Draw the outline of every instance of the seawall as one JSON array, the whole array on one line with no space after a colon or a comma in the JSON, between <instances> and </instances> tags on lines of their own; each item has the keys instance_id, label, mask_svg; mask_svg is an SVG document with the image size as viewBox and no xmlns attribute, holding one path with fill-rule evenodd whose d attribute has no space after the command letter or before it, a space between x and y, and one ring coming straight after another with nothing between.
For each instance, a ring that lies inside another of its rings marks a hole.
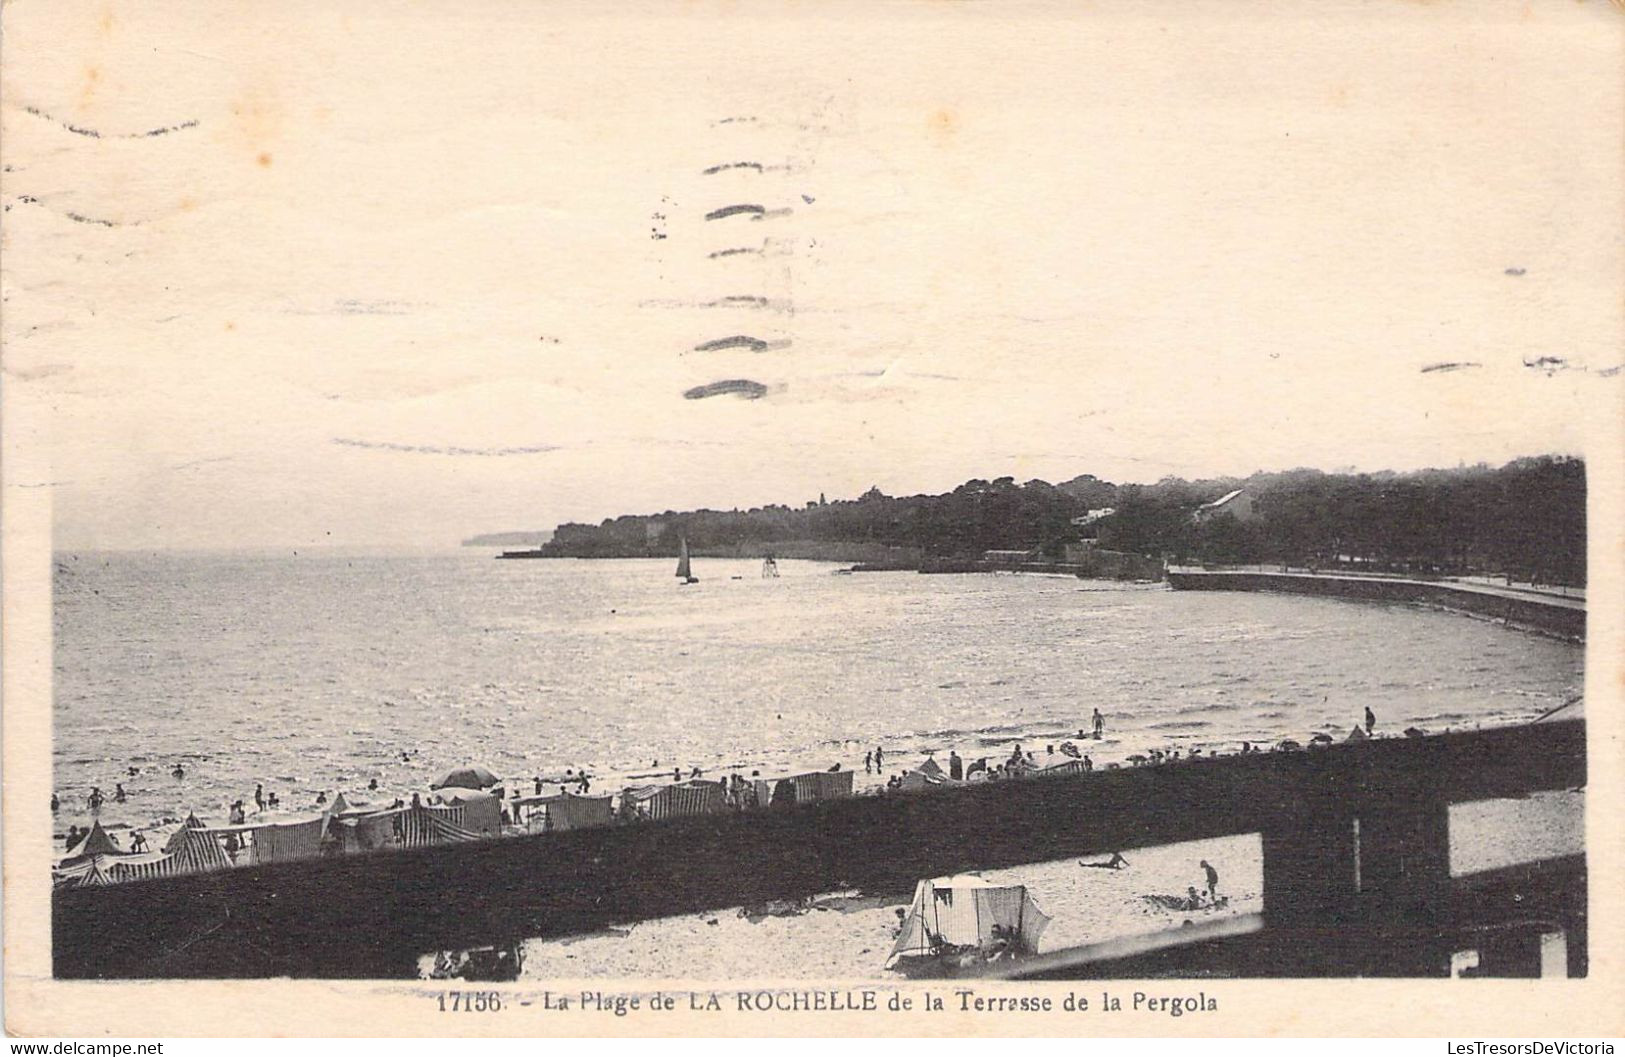
<instances>
[{"instance_id":1,"label":"seawall","mask_svg":"<svg viewBox=\"0 0 1625 1057\"><path fill-rule=\"evenodd\" d=\"M1490 587L1456 582L1298 573L1170 569L1166 575L1170 586L1179 590L1218 590L1292 593L1355 600L1415 604L1488 618L1568 640L1584 641L1586 627L1585 602L1572 598L1544 597L1528 592L1503 591Z\"/></svg>"}]
</instances>

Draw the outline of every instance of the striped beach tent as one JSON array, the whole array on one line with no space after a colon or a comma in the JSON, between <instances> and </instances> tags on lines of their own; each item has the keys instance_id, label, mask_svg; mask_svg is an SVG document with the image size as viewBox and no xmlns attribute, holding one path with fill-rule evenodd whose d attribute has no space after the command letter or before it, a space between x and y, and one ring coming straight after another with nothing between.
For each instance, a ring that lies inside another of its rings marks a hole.
<instances>
[{"instance_id":1,"label":"striped beach tent","mask_svg":"<svg viewBox=\"0 0 1625 1057\"><path fill-rule=\"evenodd\" d=\"M113 884L172 876L176 873L174 858L163 851L137 855L110 857L101 871Z\"/></svg>"},{"instance_id":2,"label":"striped beach tent","mask_svg":"<svg viewBox=\"0 0 1625 1057\"><path fill-rule=\"evenodd\" d=\"M489 792L452 787L440 791L439 797L443 804L455 809L456 814L446 816L457 826L478 833L491 836L501 835L503 803Z\"/></svg>"},{"instance_id":3,"label":"striped beach tent","mask_svg":"<svg viewBox=\"0 0 1625 1057\"><path fill-rule=\"evenodd\" d=\"M630 787L622 793L623 812L651 820L722 812L727 808L720 783L701 780L693 780L675 785Z\"/></svg>"},{"instance_id":4,"label":"striped beach tent","mask_svg":"<svg viewBox=\"0 0 1625 1057\"><path fill-rule=\"evenodd\" d=\"M403 809L390 809L365 815L337 820L330 828L329 833L337 839L340 851L345 854L367 852L390 848L397 845L395 818Z\"/></svg>"},{"instance_id":5,"label":"striped beach tent","mask_svg":"<svg viewBox=\"0 0 1625 1057\"><path fill-rule=\"evenodd\" d=\"M524 797L513 802L516 806L530 809L527 826L533 832L559 832L608 824L613 821L612 798L608 796L592 797L561 793L556 795Z\"/></svg>"},{"instance_id":6,"label":"striped beach tent","mask_svg":"<svg viewBox=\"0 0 1625 1057\"><path fill-rule=\"evenodd\" d=\"M321 851L321 842L328 820L324 815L302 820L261 825L252 829L253 862L257 864L308 859L318 857Z\"/></svg>"},{"instance_id":7,"label":"striped beach tent","mask_svg":"<svg viewBox=\"0 0 1625 1057\"><path fill-rule=\"evenodd\" d=\"M481 840L481 834L464 828L453 819L462 817L459 809L440 806L421 806L396 811L395 832L399 845L404 848L425 847L454 842Z\"/></svg>"},{"instance_id":8,"label":"striped beach tent","mask_svg":"<svg viewBox=\"0 0 1625 1057\"><path fill-rule=\"evenodd\" d=\"M107 886L129 878L120 871L123 864L132 859L150 860L162 854L133 856L118 852L105 854L82 855L62 860L53 869L53 886L58 887L98 887Z\"/></svg>"},{"instance_id":9,"label":"striped beach tent","mask_svg":"<svg viewBox=\"0 0 1625 1057\"><path fill-rule=\"evenodd\" d=\"M216 838L204 830L203 825L190 816L188 822L173 834L163 849L172 862L172 872L177 874L206 872L230 868L231 864Z\"/></svg>"},{"instance_id":10,"label":"striped beach tent","mask_svg":"<svg viewBox=\"0 0 1625 1057\"><path fill-rule=\"evenodd\" d=\"M826 771L796 775L791 779L794 784L797 803L845 797L851 797L853 790L854 772L848 771L830 772Z\"/></svg>"}]
</instances>

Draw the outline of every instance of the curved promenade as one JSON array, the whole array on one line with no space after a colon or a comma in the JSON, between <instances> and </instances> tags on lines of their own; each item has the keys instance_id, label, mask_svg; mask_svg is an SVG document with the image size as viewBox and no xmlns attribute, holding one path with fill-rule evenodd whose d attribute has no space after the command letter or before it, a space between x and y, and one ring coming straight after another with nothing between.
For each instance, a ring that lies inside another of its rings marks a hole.
<instances>
[{"instance_id":1,"label":"curved promenade","mask_svg":"<svg viewBox=\"0 0 1625 1057\"><path fill-rule=\"evenodd\" d=\"M1170 568L1166 575L1171 588L1182 590L1222 590L1280 592L1359 600L1416 604L1504 621L1509 624L1572 641L1584 641L1586 625L1585 599L1461 580L1424 580L1394 577L1372 577L1312 573Z\"/></svg>"}]
</instances>

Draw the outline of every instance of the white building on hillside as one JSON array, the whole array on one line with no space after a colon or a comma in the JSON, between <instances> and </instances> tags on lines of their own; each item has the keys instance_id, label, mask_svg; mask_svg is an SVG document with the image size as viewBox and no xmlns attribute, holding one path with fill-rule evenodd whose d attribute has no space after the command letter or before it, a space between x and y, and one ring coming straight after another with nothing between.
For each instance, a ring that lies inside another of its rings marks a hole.
<instances>
[{"instance_id":1,"label":"white building on hillside","mask_svg":"<svg viewBox=\"0 0 1625 1057\"><path fill-rule=\"evenodd\" d=\"M1193 514L1193 520L1198 524L1203 523L1220 514L1229 514L1241 522L1253 521L1259 517L1254 508L1255 501L1253 496L1244 489L1235 489L1216 500L1199 506Z\"/></svg>"}]
</instances>

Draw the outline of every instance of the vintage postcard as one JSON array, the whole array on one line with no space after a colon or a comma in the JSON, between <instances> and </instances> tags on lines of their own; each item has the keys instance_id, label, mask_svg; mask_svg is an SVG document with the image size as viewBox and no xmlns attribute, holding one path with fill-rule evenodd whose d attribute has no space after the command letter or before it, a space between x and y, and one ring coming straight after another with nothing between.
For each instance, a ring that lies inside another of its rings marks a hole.
<instances>
[{"instance_id":1,"label":"vintage postcard","mask_svg":"<svg viewBox=\"0 0 1625 1057\"><path fill-rule=\"evenodd\" d=\"M1625 1031L1621 736L1625 446L1625 10L1605 0L941 2L214 3L14 0L2 9L5 1027L25 1036L530 1035L1612 1036Z\"/></svg>"}]
</instances>

